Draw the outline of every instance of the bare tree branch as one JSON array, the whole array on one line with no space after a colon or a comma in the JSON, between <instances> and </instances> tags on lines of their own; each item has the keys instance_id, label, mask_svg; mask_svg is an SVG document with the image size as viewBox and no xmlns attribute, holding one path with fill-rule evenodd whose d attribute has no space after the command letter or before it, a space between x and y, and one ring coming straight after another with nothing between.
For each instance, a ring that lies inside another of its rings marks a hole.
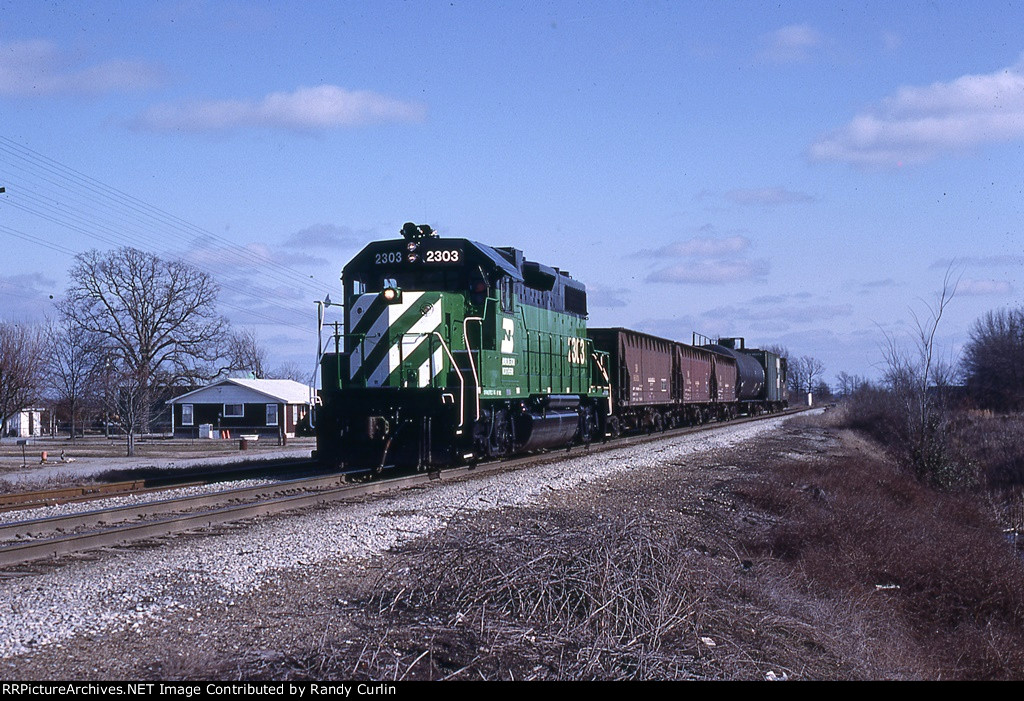
<instances>
[{"instance_id":1,"label":"bare tree branch","mask_svg":"<svg viewBox=\"0 0 1024 701\"><path fill-rule=\"evenodd\" d=\"M0 322L0 425L5 425L8 419L37 401L42 386L43 356L41 335L38 327L4 322Z\"/></svg>"},{"instance_id":2,"label":"bare tree branch","mask_svg":"<svg viewBox=\"0 0 1024 701\"><path fill-rule=\"evenodd\" d=\"M49 321L44 332L44 344L46 383L58 401L68 413L71 426L71 439L75 441L81 409L92 400L96 399L100 383L102 367L102 341L93 334L80 332L71 318L62 314L59 319Z\"/></svg>"},{"instance_id":3,"label":"bare tree branch","mask_svg":"<svg viewBox=\"0 0 1024 701\"><path fill-rule=\"evenodd\" d=\"M130 435L135 430L148 431L154 387L197 382L212 376L212 368L223 347L228 322L215 310L218 288L210 276L180 261L167 261L133 248L124 248L111 252L90 251L79 255L70 273L71 283L61 313L80 333L92 335L101 341L106 365L111 366L133 400L129 412L140 419L124 429Z\"/></svg>"}]
</instances>

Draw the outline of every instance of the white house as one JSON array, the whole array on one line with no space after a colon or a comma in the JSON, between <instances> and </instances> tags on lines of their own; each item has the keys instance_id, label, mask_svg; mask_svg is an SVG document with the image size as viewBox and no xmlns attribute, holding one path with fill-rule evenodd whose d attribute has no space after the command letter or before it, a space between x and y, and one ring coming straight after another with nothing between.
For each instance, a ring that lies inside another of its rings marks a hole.
<instances>
[{"instance_id":1,"label":"white house","mask_svg":"<svg viewBox=\"0 0 1024 701\"><path fill-rule=\"evenodd\" d=\"M243 434L286 435L293 438L297 426L308 416L313 389L307 385L290 380L274 379L250 379L230 378L215 382L205 387L189 392L167 402L172 406L172 433L179 437L199 436L199 426L210 425L216 436L225 431L233 438Z\"/></svg>"}]
</instances>

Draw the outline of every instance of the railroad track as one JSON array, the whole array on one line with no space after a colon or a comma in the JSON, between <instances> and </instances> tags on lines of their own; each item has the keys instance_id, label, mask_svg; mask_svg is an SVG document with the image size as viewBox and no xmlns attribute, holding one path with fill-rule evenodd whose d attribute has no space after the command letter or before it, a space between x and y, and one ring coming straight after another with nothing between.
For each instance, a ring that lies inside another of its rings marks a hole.
<instances>
[{"instance_id":1,"label":"railroad track","mask_svg":"<svg viewBox=\"0 0 1024 701\"><path fill-rule=\"evenodd\" d=\"M802 410L792 410L787 412L670 430L654 434L631 436L590 446L446 469L440 472L420 473L364 482L349 482L352 473L339 473L288 480L262 486L224 490L208 494L147 502L143 504L102 509L65 516L10 522L0 526L0 554L0 568L7 568L24 563L208 528L215 526L398 490L434 482L452 481L500 471L510 471L606 451L625 448L656 440L793 414Z\"/></svg>"},{"instance_id":2,"label":"railroad track","mask_svg":"<svg viewBox=\"0 0 1024 701\"><path fill-rule=\"evenodd\" d=\"M282 471L312 469L315 464L309 460L274 460L249 465L224 468L176 470L162 470L163 474L151 474L144 477L114 482L99 482L88 484L0 494L0 513L63 504L91 501L119 496L144 494L255 477L268 474L278 474ZM142 468L140 472L155 468Z\"/></svg>"}]
</instances>

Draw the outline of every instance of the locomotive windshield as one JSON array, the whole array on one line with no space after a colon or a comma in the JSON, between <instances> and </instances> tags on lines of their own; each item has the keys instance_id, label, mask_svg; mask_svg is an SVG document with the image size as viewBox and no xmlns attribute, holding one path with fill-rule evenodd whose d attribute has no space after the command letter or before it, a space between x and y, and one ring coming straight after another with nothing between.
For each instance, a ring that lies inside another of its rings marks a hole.
<instances>
[{"instance_id":1,"label":"locomotive windshield","mask_svg":"<svg viewBox=\"0 0 1024 701\"><path fill-rule=\"evenodd\" d=\"M382 292L389 284L403 290L453 292L473 295L474 304L480 303L495 286L500 278L522 279L518 269L494 249L463 239L431 239L422 241L390 242L373 242L353 259L344 272L347 299L364 294Z\"/></svg>"},{"instance_id":2,"label":"locomotive windshield","mask_svg":"<svg viewBox=\"0 0 1024 701\"><path fill-rule=\"evenodd\" d=\"M406 291L440 291L465 293L473 290L482 282L487 283L482 270L461 267L441 269L396 269L363 271L350 273L345 282L348 298L368 293L377 293L392 285Z\"/></svg>"}]
</instances>

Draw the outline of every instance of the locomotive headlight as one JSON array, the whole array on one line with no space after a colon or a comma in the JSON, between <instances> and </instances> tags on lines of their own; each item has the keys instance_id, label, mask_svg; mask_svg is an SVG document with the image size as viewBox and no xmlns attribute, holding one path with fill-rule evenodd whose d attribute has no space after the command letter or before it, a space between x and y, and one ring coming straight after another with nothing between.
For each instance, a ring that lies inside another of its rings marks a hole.
<instances>
[{"instance_id":1,"label":"locomotive headlight","mask_svg":"<svg viewBox=\"0 0 1024 701\"><path fill-rule=\"evenodd\" d=\"M389 304L401 302L401 290L396 287L387 287L382 292L383 299Z\"/></svg>"},{"instance_id":2,"label":"locomotive headlight","mask_svg":"<svg viewBox=\"0 0 1024 701\"><path fill-rule=\"evenodd\" d=\"M410 252L414 252L418 250L419 244L414 241L409 241L406 246L407 250Z\"/></svg>"},{"instance_id":3,"label":"locomotive headlight","mask_svg":"<svg viewBox=\"0 0 1024 701\"><path fill-rule=\"evenodd\" d=\"M407 261L410 263L414 263L419 260L419 257L417 253L411 252L407 255Z\"/></svg>"}]
</instances>

